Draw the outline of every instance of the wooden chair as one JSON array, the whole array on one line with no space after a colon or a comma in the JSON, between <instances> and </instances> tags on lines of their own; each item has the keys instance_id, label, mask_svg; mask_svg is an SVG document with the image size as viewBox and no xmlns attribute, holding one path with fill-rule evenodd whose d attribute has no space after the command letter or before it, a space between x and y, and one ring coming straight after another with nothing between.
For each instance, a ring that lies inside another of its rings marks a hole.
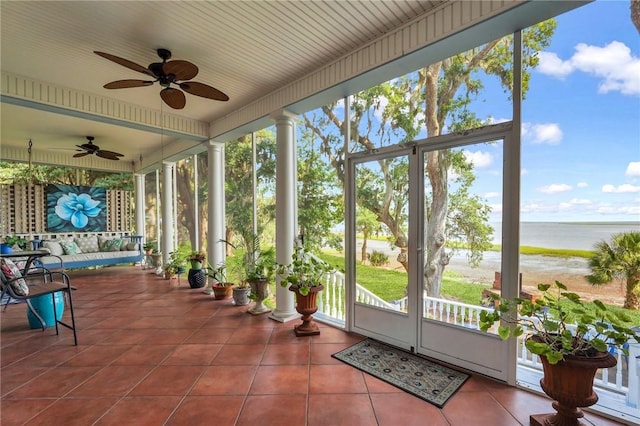
<instances>
[{"instance_id":1,"label":"wooden chair","mask_svg":"<svg viewBox=\"0 0 640 426\"><path fill-rule=\"evenodd\" d=\"M59 324L72 330L74 337L74 344L78 346L72 295L73 288L70 283L70 278L63 270L57 271L53 271L43 268L39 268L36 270L31 270L26 275L15 269L12 274L7 274L4 265L0 270L0 275L1 295L8 294L11 298L19 300L25 300L30 310L40 322L44 332L46 324L45 320L40 316L31 303L31 299L46 295L50 295L53 306L53 311L55 322L56 334L59 334ZM68 302L71 319L71 325L58 319L56 310L55 295L58 291L66 293ZM17 291L15 287L21 283L26 283L28 290L28 294L24 295ZM7 262L3 258L2 262ZM18 280L25 280L21 282Z\"/></svg>"}]
</instances>

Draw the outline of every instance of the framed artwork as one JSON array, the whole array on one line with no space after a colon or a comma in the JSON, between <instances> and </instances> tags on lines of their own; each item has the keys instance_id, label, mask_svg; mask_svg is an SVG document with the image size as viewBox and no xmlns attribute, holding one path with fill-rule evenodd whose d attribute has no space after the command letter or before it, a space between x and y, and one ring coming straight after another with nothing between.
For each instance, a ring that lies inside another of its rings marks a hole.
<instances>
[{"instance_id":1,"label":"framed artwork","mask_svg":"<svg viewBox=\"0 0 640 426\"><path fill-rule=\"evenodd\" d=\"M94 232L106 230L106 189L97 187L62 185L50 184L46 186L47 232L62 232L77 231Z\"/></svg>"}]
</instances>

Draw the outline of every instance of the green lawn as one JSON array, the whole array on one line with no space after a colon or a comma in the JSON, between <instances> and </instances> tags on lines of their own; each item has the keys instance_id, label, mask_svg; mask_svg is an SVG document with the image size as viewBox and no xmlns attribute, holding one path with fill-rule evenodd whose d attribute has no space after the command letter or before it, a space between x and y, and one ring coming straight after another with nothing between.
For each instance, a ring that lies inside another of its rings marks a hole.
<instances>
[{"instance_id":1,"label":"green lawn","mask_svg":"<svg viewBox=\"0 0 640 426\"><path fill-rule=\"evenodd\" d=\"M356 263L357 282L364 287L386 301L394 301L404 297L407 283L407 278L404 272L381 269ZM468 283L461 275L454 272L445 270L442 286L442 294L453 300L472 305L479 305L482 298L482 290L491 286ZM340 256L323 253L319 257L339 270L344 270L344 259ZM632 318L630 325L640 325L640 312L628 310L618 306L608 305L606 306L613 311L624 312ZM593 303L585 303L586 310L594 310Z\"/></svg>"},{"instance_id":2,"label":"green lawn","mask_svg":"<svg viewBox=\"0 0 640 426\"><path fill-rule=\"evenodd\" d=\"M358 283L384 300L389 302L401 299L405 296L405 291L407 283L407 275L403 272L363 265L357 261L356 270ZM454 272L445 270L442 286L442 293L453 300L472 305L479 305L482 298L482 290L491 286L468 283L461 275ZM317 256L332 266L337 270L344 271L344 260L343 256L326 253L322 253ZM242 255L237 255L226 259L229 267L228 276L229 280L237 279ZM632 318L631 326L640 324L640 312L627 310L617 306L607 305L610 310L624 312ZM593 309L593 304L585 303L586 309ZM272 284L272 293L275 293L275 285ZM272 306L273 301L267 301L268 305ZM562 251L575 253L575 251L564 250Z\"/></svg>"}]
</instances>

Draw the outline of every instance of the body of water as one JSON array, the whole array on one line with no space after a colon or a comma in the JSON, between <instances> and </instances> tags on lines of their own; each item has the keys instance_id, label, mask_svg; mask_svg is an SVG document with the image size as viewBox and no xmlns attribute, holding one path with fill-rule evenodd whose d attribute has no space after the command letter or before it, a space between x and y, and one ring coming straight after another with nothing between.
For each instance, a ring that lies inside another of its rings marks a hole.
<instances>
[{"instance_id":1,"label":"body of water","mask_svg":"<svg viewBox=\"0 0 640 426\"><path fill-rule=\"evenodd\" d=\"M592 250L595 244L602 240L609 241L614 234L631 231L640 232L640 222L615 222L605 223L601 222L595 223L569 222L520 222L520 245L545 248L566 249ZM501 238L502 234L501 223L491 223L494 228L493 244L502 244Z\"/></svg>"}]
</instances>

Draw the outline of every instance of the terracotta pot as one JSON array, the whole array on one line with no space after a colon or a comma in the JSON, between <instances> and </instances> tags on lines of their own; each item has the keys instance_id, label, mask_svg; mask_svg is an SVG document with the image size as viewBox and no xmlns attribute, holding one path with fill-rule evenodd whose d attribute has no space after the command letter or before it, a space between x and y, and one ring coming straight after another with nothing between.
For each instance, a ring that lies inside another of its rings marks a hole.
<instances>
[{"instance_id":1,"label":"terracotta pot","mask_svg":"<svg viewBox=\"0 0 640 426\"><path fill-rule=\"evenodd\" d=\"M531 416L530 423L533 426L551 425L556 426L577 426L583 424L578 420L585 415L579 407L588 407L598 402L598 396L593 390L593 383L596 372L601 368L609 368L615 366L617 362L615 357L605 352L600 352L593 356L567 356L561 361L556 364L550 364L545 357L541 356L540 359L543 365L544 375L540 382L543 391L554 400L552 406L558 412L549 414L544 414Z\"/></svg>"},{"instance_id":2,"label":"terracotta pot","mask_svg":"<svg viewBox=\"0 0 640 426\"><path fill-rule=\"evenodd\" d=\"M317 303L317 294L324 289L323 285L312 287L307 295L303 295L298 292L298 288L293 286L288 289L296 294L296 311L302 315L302 321L303 323L294 327L295 334L299 337L304 336L319 335L320 331L318 326L312 318L312 314L316 312L318 308Z\"/></svg>"},{"instance_id":3,"label":"terracotta pot","mask_svg":"<svg viewBox=\"0 0 640 426\"><path fill-rule=\"evenodd\" d=\"M252 314L257 315L266 313L271 312L271 309L264 305L264 301L269 295L269 289L268 280L264 279L262 280L250 281L251 291L252 297L255 302L255 305L247 311Z\"/></svg>"},{"instance_id":4,"label":"terracotta pot","mask_svg":"<svg viewBox=\"0 0 640 426\"><path fill-rule=\"evenodd\" d=\"M216 300L221 300L228 299L232 298L233 290L234 285L232 284L225 285L217 284L212 284L212 288L214 292L214 296Z\"/></svg>"}]
</instances>

